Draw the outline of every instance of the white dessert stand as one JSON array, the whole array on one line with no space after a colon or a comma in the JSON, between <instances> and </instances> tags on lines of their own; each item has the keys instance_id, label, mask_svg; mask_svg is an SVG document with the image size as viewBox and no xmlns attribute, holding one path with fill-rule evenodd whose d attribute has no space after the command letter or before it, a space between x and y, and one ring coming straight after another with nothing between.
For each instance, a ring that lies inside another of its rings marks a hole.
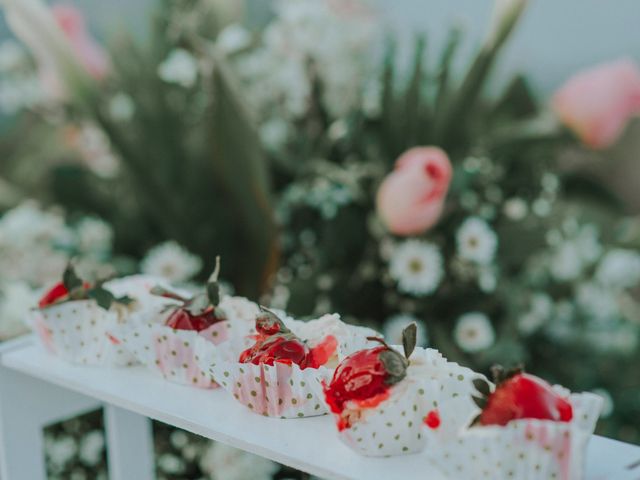
<instances>
[{"instance_id":1,"label":"white dessert stand","mask_svg":"<svg viewBox=\"0 0 640 480\"><path fill-rule=\"evenodd\" d=\"M252 413L229 397L223 390L207 391L171 384L153 375L142 367L112 369L72 366L46 353L28 336L0 346L0 479L5 480L42 480L46 479L42 432L44 426L99 408L104 408L107 443L109 476L111 480L149 480L155 478L150 418L262 456L323 478L346 480L385 480L393 478L431 480L448 480L431 465L423 454L383 459L364 458L351 451L338 440L332 420L329 416L286 420L267 418ZM595 436L590 443L586 480L607 480L623 466L640 459L640 447Z\"/></svg>"}]
</instances>

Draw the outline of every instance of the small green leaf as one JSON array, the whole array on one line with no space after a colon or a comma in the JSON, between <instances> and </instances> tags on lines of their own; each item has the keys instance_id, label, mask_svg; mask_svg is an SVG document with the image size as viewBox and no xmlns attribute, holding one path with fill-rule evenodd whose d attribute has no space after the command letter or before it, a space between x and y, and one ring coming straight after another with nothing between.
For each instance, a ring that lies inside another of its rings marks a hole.
<instances>
[{"instance_id":1,"label":"small green leaf","mask_svg":"<svg viewBox=\"0 0 640 480\"><path fill-rule=\"evenodd\" d=\"M103 288L94 288L87 292L88 297L95 300L99 307L108 310L111 306L115 299L114 295L109 291Z\"/></svg>"},{"instance_id":2,"label":"small green leaf","mask_svg":"<svg viewBox=\"0 0 640 480\"><path fill-rule=\"evenodd\" d=\"M479 378L477 378L473 380L473 384L476 389L483 397L487 397L490 393L491 392L491 388L489 384L486 380Z\"/></svg>"},{"instance_id":3,"label":"small green leaf","mask_svg":"<svg viewBox=\"0 0 640 480\"><path fill-rule=\"evenodd\" d=\"M402 333L403 348L404 350L405 356L408 360L415 348L417 341L417 325L414 321L404 329Z\"/></svg>"},{"instance_id":4,"label":"small green leaf","mask_svg":"<svg viewBox=\"0 0 640 480\"><path fill-rule=\"evenodd\" d=\"M126 295L121 297L115 298L115 300L114 301L118 303L126 306L130 305L135 302L135 299L132 298Z\"/></svg>"},{"instance_id":5,"label":"small green leaf","mask_svg":"<svg viewBox=\"0 0 640 480\"><path fill-rule=\"evenodd\" d=\"M168 298L176 300L183 302L188 302L188 299L172 291L160 286L156 285L150 291L151 294Z\"/></svg>"},{"instance_id":6,"label":"small green leaf","mask_svg":"<svg viewBox=\"0 0 640 480\"><path fill-rule=\"evenodd\" d=\"M472 396L472 398L474 402L480 409L484 409L486 407L487 403L487 399L486 397L482 397Z\"/></svg>"},{"instance_id":7,"label":"small green leaf","mask_svg":"<svg viewBox=\"0 0 640 480\"><path fill-rule=\"evenodd\" d=\"M218 280L220 269L220 256L216 256L216 262L214 270L209 279L206 286L206 289L209 300L212 305L217 305L220 300L220 290Z\"/></svg>"},{"instance_id":8,"label":"small green leaf","mask_svg":"<svg viewBox=\"0 0 640 480\"><path fill-rule=\"evenodd\" d=\"M69 263L66 268L63 275L63 283L68 292L72 292L74 290L83 286L82 280L78 277L72 264L73 263Z\"/></svg>"},{"instance_id":9,"label":"small green leaf","mask_svg":"<svg viewBox=\"0 0 640 480\"><path fill-rule=\"evenodd\" d=\"M397 383L406 377L407 361L399 353L394 350L389 349L382 352L379 355L380 360L383 364L388 374L385 384L392 385Z\"/></svg>"}]
</instances>

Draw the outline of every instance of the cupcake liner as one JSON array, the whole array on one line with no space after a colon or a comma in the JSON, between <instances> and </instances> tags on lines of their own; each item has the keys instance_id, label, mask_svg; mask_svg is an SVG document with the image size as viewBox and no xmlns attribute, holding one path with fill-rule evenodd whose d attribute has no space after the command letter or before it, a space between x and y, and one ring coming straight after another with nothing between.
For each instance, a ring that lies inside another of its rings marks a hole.
<instances>
[{"instance_id":1,"label":"cupcake liner","mask_svg":"<svg viewBox=\"0 0 640 480\"><path fill-rule=\"evenodd\" d=\"M417 377L432 381L436 391L431 391L431 409L437 409L441 420L441 426L435 430L427 429L426 436L435 444L450 441L458 437L463 428L467 426L469 419L477 413L478 409L471 397L477 391L472 382L476 379L487 380L484 376L454 362L450 362L436 349L418 347L413 352L408 374Z\"/></svg>"},{"instance_id":2,"label":"cupcake liner","mask_svg":"<svg viewBox=\"0 0 640 480\"><path fill-rule=\"evenodd\" d=\"M496 480L506 480L514 478L525 480L578 480L583 478L586 446L593 431L601 406L601 399L594 394L571 394L571 402L574 407L574 419L570 422L555 422L546 420L526 419L511 422L505 426L480 426L468 428L460 434L456 441L443 444L429 453L432 460L444 474L457 480L474 480L481 478Z\"/></svg>"},{"instance_id":3,"label":"cupcake liner","mask_svg":"<svg viewBox=\"0 0 640 480\"><path fill-rule=\"evenodd\" d=\"M309 368L302 370L295 364L291 365L277 362L272 366L264 364L256 365L248 363L228 362L215 362L210 365L209 371L222 387L231 393L237 401L256 413L270 417L289 418L308 417L326 414L328 411L322 398L322 391L321 382L330 378L332 374L330 370L323 367L317 369Z\"/></svg>"},{"instance_id":4,"label":"cupcake liner","mask_svg":"<svg viewBox=\"0 0 640 480\"><path fill-rule=\"evenodd\" d=\"M250 336L245 336L243 341L239 335L219 346L213 357L199 359L201 368L209 371L220 385L228 391L241 403L256 413L272 417L293 418L321 415L329 413L323 397L322 382L329 382L333 374L332 366L347 355L367 345L366 336L377 333L370 329L347 325L340 321L338 315L330 315L308 322L297 321L283 315L279 315L293 332L312 346L321 341L328 335L334 335L339 343L335 356L328 364L317 369L311 368L302 369L297 365L289 365L277 362L272 366L238 362L239 354L254 343Z\"/></svg>"},{"instance_id":5,"label":"cupcake liner","mask_svg":"<svg viewBox=\"0 0 640 480\"><path fill-rule=\"evenodd\" d=\"M216 345L227 342L235 348L243 349L251 343L248 336L252 333L255 315L258 311L257 305L241 297L225 297L219 304L227 315L228 321L218 322L202 332L177 330L164 325L170 313L166 311L166 305L156 303L153 307L147 309L146 323L132 322L121 327L112 333L138 361L146 366L153 372L175 383L208 389L218 387L207 368L202 369L200 364L210 365L213 361Z\"/></svg>"},{"instance_id":6,"label":"cupcake liner","mask_svg":"<svg viewBox=\"0 0 640 480\"><path fill-rule=\"evenodd\" d=\"M481 376L468 369L446 360L437 350L417 347L411 356L406 378L391 388L391 397L373 408L356 408L351 419L352 427L342 430L339 434L342 441L362 455L371 456L391 456L421 452L428 443L436 443L455 437L476 407L471 399L470 394L474 389L472 380ZM425 415L436 409L442 422L436 430L428 428L424 425ZM401 353L402 348L398 346L391 346ZM343 415L335 415L338 422Z\"/></svg>"},{"instance_id":7,"label":"cupcake liner","mask_svg":"<svg viewBox=\"0 0 640 480\"><path fill-rule=\"evenodd\" d=\"M112 366L117 367L135 365L136 359L122 345L118 340L108 333L118 325L120 314L116 309L104 310L93 300L78 300L55 305L42 309L32 310L29 322L47 351L74 364L100 366Z\"/></svg>"},{"instance_id":8,"label":"cupcake liner","mask_svg":"<svg viewBox=\"0 0 640 480\"><path fill-rule=\"evenodd\" d=\"M436 397L431 394L438 392L436 381L426 380L418 378L408 378L391 388L391 396L373 408L354 410L351 426L339 432L339 438L348 446L363 456L382 457L387 457L421 452L425 447L427 440L423 420L429 411L433 409L432 404ZM340 419L342 415L335 415L336 420Z\"/></svg>"}]
</instances>

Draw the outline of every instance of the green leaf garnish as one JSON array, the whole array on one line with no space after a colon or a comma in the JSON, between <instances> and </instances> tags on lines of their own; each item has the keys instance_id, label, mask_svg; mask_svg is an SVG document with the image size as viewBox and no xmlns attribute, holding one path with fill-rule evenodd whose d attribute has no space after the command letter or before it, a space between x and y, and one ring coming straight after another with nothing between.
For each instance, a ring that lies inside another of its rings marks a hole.
<instances>
[{"instance_id":1,"label":"green leaf garnish","mask_svg":"<svg viewBox=\"0 0 640 480\"><path fill-rule=\"evenodd\" d=\"M402 340L405 357L409 359L411 355L415 348L417 341L417 325L414 321L404 329L402 333Z\"/></svg>"}]
</instances>

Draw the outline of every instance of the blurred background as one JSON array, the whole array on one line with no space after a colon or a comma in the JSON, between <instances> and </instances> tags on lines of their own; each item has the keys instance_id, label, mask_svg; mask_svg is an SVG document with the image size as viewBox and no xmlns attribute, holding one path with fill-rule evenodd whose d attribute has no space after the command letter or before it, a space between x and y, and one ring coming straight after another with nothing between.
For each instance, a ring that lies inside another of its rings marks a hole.
<instances>
[{"instance_id":1,"label":"blurred background","mask_svg":"<svg viewBox=\"0 0 640 480\"><path fill-rule=\"evenodd\" d=\"M336 311L348 322L372 326L396 343L404 326L416 320L422 345L440 349L448 358L486 373L491 365L524 363L530 371L574 390L598 392L606 401L597 433L640 444L640 377L634 373L640 360L640 121L640 34L635 26L640 4L627 0L606 6L597 0L554 2L517 0L399 0L395 2L356 0L120 0L46 4L36 0L4 0L0 39L0 342L25 333L24 314L74 257L84 278L98 278L142 272L163 276L178 285L192 287L205 280L216 255L221 255L224 288L305 319ZM155 426L158 478L266 479L304 477L298 472L159 424ZM46 446L50 478L107 478L100 411L48 429Z\"/></svg>"}]
</instances>

